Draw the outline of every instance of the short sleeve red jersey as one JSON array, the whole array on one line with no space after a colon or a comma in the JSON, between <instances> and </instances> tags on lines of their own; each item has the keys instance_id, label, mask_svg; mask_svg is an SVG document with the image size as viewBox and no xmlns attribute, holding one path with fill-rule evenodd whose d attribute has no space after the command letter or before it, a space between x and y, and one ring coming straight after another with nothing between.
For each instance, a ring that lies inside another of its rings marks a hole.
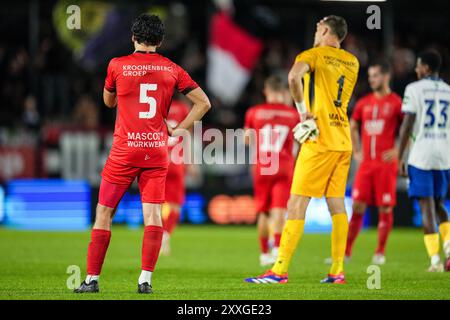
<instances>
[{"instance_id":1,"label":"short sleeve red jersey","mask_svg":"<svg viewBox=\"0 0 450 320\"><path fill-rule=\"evenodd\" d=\"M363 156L363 160L382 160L382 152L394 148L396 135L403 119L403 115L401 109L402 100L397 94L391 93L378 99L373 92L363 97L356 103L354 111L352 115L352 119L361 123L361 129Z\"/></svg>"},{"instance_id":2,"label":"short sleeve red jersey","mask_svg":"<svg viewBox=\"0 0 450 320\"><path fill-rule=\"evenodd\" d=\"M292 171L294 163L293 149L294 139L292 130L300 120L298 113L293 107L281 104L263 104L254 106L246 111L244 129L253 129L255 134L257 148L256 149L256 155L257 173L260 173L260 167L270 167L269 160L279 158L279 168L278 173L287 173L283 171Z\"/></svg>"},{"instance_id":3,"label":"short sleeve red jersey","mask_svg":"<svg viewBox=\"0 0 450 320\"><path fill-rule=\"evenodd\" d=\"M186 118L190 110L189 106L183 102L178 100L174 100L171 105L169 111L167 119L168 124L172 127L175 127ZM176 144L182 143L182 136L177 137L169 137L168 142L169 154ZM177 154L171 154L172 160L176 160L177 165L182 163L181 159L183 156L182 149L178 150L178 147L177 150L172 151Z\"/></svg>"},{"instance_id":4,"label":"short sleeve red jersey","mask_svg":"<svg viewBox=\"0 0 450 320\"><path fill-rule=\"evenodd\" d=\"M136 167L168 167L167 127L164 120L167 118L170 104L175 90L185 94L198 87L185 70L165 57L153 52L148 53L139 51L130 55L112 59L109 64L105 84L105 90L117 93L118 99L117 114L112 148L109 157L113 161Z\"/></svg>"}]
</instances>

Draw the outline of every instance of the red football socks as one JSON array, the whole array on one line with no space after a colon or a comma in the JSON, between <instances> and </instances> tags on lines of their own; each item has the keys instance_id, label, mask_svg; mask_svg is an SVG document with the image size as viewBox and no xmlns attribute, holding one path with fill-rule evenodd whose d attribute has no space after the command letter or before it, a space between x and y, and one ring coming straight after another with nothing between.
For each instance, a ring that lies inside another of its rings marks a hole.
<instances>
[{"instance_id":1,"label":"red football socks","mask_svg":"<svg viewBox=\"0 0 450 320\"><path fill-rule=\"evenodd\" d=\"M261 252L265 254L268 253L269 249L268 237L264 237L260 236L259 239Z\"/></svg>"},{"instance_id":2,"label":"red football socks","mask_svg":"<svg viewBox=\"0 0 450 320\"><path fill-rule=\"evenodd\" d=\"M110 242L111 235L111 231L107 230L99 229L92 229L91 236L91 240L88 247L87 260L87 271L88 275L100 275L105 256Z\"/></svg>"},{"instance_id":3,"label":"red football socks","mask_svg":"<svg viewBox=\"0 0 450 320\"><path fill-rule=\"evenodd\" d=\"M361 229L362 228L364 215L360 213L354 211L349 224L349 229L348 233L346 250L345 254L347 257L351 256L353 244Z\"/></svg>"},{"instance_id":4,"label":"red football socks","mask_svg":"<svg viewBox=\"0 0 450 320\"><path fill-rule=\"evenodd\" d=\"M281 233L275 233L274 236L274 247L277 247L277 249L280 245Z\"/></svg>"},{"instance_id":5,"label":"red football socks","mask_svg":"<svg viewBox=\"0 0 450 320\"><path fill-rule=\"evenodd\" d=\"M376 250L377 255L378 254L383 254L383 256L385 252L385 248L387 241L388 237L393 225L393 215L391 210L390 212L386 213L380 213L379 215L378 232L378 246Z\"/></svg>"},{"instance_id":6,"label":"red football socks","mask_svg":"<svg viewBox=\"0 0 450 320\"><path fill-rule=\"evenodd\" d=\"M153 272L159 255L162 240L163 232L163 228L159 226L155 226L149 225L144 228L144 234L142 248L142 270L150 271Z\"/></svg>"}]
</instances>

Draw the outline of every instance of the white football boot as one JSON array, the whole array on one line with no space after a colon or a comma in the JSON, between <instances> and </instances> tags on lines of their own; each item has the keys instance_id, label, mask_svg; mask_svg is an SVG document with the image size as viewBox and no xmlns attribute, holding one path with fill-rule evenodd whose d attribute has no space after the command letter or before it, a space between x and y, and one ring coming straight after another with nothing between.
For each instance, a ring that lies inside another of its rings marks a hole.
<instances>
[{"instance_id":1,"label":"white football boot","mask_svg":"<svg viewBox=\"0 0 450 320\"><path fill-rule=\"evenodd\" d=\"M444 271L444 267L440 260L440 256L439 255L435 255L431 257L431 264L427 271L430 272L442 272Z\"/></svg>"}]
</instances>

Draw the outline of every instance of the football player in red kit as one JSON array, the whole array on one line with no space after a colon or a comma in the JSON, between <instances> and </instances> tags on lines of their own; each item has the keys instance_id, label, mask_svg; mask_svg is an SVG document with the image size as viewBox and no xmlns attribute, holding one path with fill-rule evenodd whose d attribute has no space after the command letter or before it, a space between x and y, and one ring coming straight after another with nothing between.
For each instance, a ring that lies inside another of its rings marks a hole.
<instances>
[{"instance_id":1,"label":"football player in red kit","mask_svg":"<svg viewBox=\"0 0 450 320\"><path fill-rule=\"evenodd\" d=\"M261 253L259 262L263 266L273 264L277 257L281 234L284 225L287 202L289 198L292 177L295 161L293 153L294 139L292 130L300 120L296 109L285 104L287 88L279 77L271 76L264 83L264 93L267 103L254 106L248 109L245 116L245 125L247 141L249 143L252 129L256 142L256 164L253 169L254 194L258 216L258 230ZM272 219L274 241L272 251L269 253L269 223Z\"/></svg>"},{"instance_id":2,"label":"football player in red kit","mask_svg":"<svg viewBox=\"0 0 450 320\"><path fill-rule=\"evenodd\" d=\"M184 180L186 167L191 165L184 163L184 152L189 152L183 148L173 148L180 144L183 146L183 142L181 137L170 137L168 140L168 145L170 158L170 162L166 178L165 193L165 200L166 202L163 207L163 236L161 250L162 255L169 255L170 251L170 236L175 228L179 220L181 206L183 205L185 196L185 187ZM167 119L167 122L170 126L175 127L186 117L189 112L189 106L180 100L174 100L171 105Z\"/></svg>"},{"instance_id":3,"label":"football player in red kit","mask_svg":"<svg viewBox=\"0 0 450 320\"><path fill-rule=\"evenodd\" d=\"M367 206L376 206L379 212L378 235L378 243L373 260L373 264L385 264L385 248L388 237L393 225L393 208L396 203L396 191L398 156L398 152L395 146L395 139L403 118L401 110L402 99L396 94L392 92L389 85L390 79L390 68L387 62L380 61L369 66L368 73L368 78L370 86L373 92L363 97L356 103L350 124L352 136L354 157L360 164L354 182L352 195L353 199L353 214L349 226L346 254L347 259L351 256L353 244L363 224L363 216Z\"/></svg>"},{"instance_id":4,"label":"football player in red kit","mask_svg":"<svg viewBox=\"0 0 450 320\"><path fill-rule=\"evenodd\" d=\"M113 143L109 156L103 169L95 220L87 253L87 278L75 292L80 293L99 291L98 281L103 263L110 240L112 219L122 197L133 181L137 178L142 200L144 223L144 235L142 245L142 257L141 274L138 280L138 293L152 293L151 279L158 257L163 233L161 217L161 205L165 199L164 186L169 163L167 141L169 135L177 136L182 134L192 126L194 122L200 120L210 107L209 99L202 90L181 67L156 52L164 38L164 25L156 15L143 14L134 20L131 30L135 51L130 55L112 59L108 67L103 96L105 104L110 108L117 107L117 116L115 126ZM170 104L175 90L183 93L194 105L189 114L174 128L167 125L166 120Z\"/></svg>"}]
</instances>

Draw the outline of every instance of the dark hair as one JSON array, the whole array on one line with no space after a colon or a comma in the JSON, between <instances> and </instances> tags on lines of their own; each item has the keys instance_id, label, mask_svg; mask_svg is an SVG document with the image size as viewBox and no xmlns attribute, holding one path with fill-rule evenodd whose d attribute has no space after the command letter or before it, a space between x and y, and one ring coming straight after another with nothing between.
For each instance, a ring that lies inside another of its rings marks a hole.
<instances>
[{"instance_id":1,"label":"dark hair","mask_svg":"<svg viewBox=\"0 0 450 320\"><path fill-rule=\"evenodd\" d=\"M372 67L379 67L382 73L385 74L389 74L391 71L391 67L388 61L383 59L379 60L376 60L372 62L369 64L369 68Z\"/></svg>"},{"instance_id":2,"label":"dark hair","mask_svg":"<svg viewBox=\"0 0 450 320\"><path fill-rule=\"evenodd\" d=\"M333 34L336 35L340 42L342 42L345 38L347 34L348 29L346 21L343 17L338 16L334 15L329 15L324 18L324 23L326 23L330 28Z\"/></svg>"},{"instance_id":3,"label":"dark hair","mask_svg":"<svg viewBox=\"0 0 450 320\"><path fill-rule=\"evenodd\" d=\"M162 22L158 16L144 13L138 16L133 22L131 29L131 31L134 37L135 41L141 44L154 46L160 44L164 38L165 30L164 26Z\"/></svg>"},{"instance_id":4,"label":"dark hair","mask_svg":"<svg viewBox=\"0 0 450 320\"><path fill-rule=\"evenodd\" d=\"M283 80L280 76L276 75L271 75L266 79L264 83L264 87L266 87L272 90L277 91L281 91L286 89L287 87L286 83Z\"/></svg>"},{"instance_id":5,"label":"dark hair","mask_svg":"<svg viewBox=\"0 0 450 320\"><path fill-rule=\"evenodd\" d=\"M422 64L427 65L432 73L434 73L439 72L442 62L442 60L440 55L437 51L431 50L427 50L429 51L424 51L420 53L419 52L418 58L420 58Z\"/></svg>"}]
</instances>

